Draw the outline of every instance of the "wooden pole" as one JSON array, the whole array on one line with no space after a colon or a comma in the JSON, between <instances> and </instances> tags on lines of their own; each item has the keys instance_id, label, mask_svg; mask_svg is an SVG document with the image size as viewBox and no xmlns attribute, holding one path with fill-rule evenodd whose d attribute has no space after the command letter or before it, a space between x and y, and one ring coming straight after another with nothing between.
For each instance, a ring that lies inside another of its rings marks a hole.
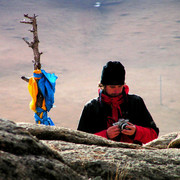
<instances>
[{"instance_id":1,"label":"wooden pole","mask_svg":"<svg viewBox=\"0 0 180 180\"><path fill-rule=\"evenodd\" d=\"M29 47L33 49L34 59L32 62L33 62L34 66L34 70L41 69L41 67L40 56L44 53L40 52L39 51L39 42L40 42L38 37L37 24L37 19L35 18L38 16L34 14L34 16L29 16L28 14L24 14L24 17L28 19L30 21L28 21L25 19L19 22L21 23L28 24L32 25L32 29L28 31L31 31L29 32L33 33L33 40L32 42L28 42L25 38L21 38L28 44ZM39 88L38 89L38 93L37 98L36 107L42 107L42 103L44 98ZM29 78L24 76L20 77L27 82L29 82ZM38 82L40 80L36 80L38 84Z\"/></svg>"},{"instance_id":2,"label":"wooden pole","mask_svg":"<svg viewBox=\"0 0 180 180\"><path fill-rule=\"evenodd\" d=\"M28 21L25 20L25 19L21 21L19 22L21 23L28 24L32 25L32 29L28 31L31 31L29 32L33 33L33 40L32 42L28 42L24 37L23 39L28 45L30 47L33 49L34 57L33 63L34 65L34 70L39 69L41 69L40 56L44 53L40 52L39 51L39 41L40 43L38 36L37 26L37 22L36 17L37 17L34 13L34 17L33 15L32 17L27 14L24 14L24 17L30 20Z\"/></svg>"}]
</instances>

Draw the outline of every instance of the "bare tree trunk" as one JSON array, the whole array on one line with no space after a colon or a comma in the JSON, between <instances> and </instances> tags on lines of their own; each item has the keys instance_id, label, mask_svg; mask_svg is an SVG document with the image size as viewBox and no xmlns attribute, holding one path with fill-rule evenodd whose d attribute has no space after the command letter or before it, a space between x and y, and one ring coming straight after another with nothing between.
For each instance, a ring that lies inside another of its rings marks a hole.
<instances>
[{"instance_id":1,"label":"bare tree trunk","mask_svg":"<svg viewBox=\"0 0 180 180\"><path fill-rule=\"evenodd\" d=\"M20 23L30 24L32 25L32 29L30 30L29 31L33 33L33 40L32 42L28 42L24 37L23 39L28 45L30 47L33 49L34 57L33 64L34 62L34 70L39 69L41 69L40 57L42 53L42 51L40 54L39 49L39 47L38 46L40 41L39 41L37 29L37 22L36 17L38 17L34 14L35 15L31 17L27 14L25 14L24 17L29 19L31 21L26 21L25 18L22 22L21 20Z\"/></svg>"},{"instance_id":2,"label":"bare tree trunk","mask_svg":"<svg viewBox=\"0 0 180 180\"><path fill-rule=\"evenodd\" d=\"M33 40L32 42L28 42L24 37L23 39L28 45L30 47L33 49L34 59L32 62L33 62L34 66L34 70L41 69L41 65L40 58L41 54L44 54L41 52L39 52L39 41L40 43L38 36L37 26L37 22L36 17L37 17L34 13L34 17L33 15L32 17L27 14L24 14L24 17L28 19L29 19L29 21L25 21L27 20L25 19L19 22L21 23L28 24L32 25L32 29L30 30L29 31L33 33ZM38 86L38 93L37 98L36 107L42 107L42 103L44 98ZM28 78L24 76L20 77L27 82L29 82L29 78ZM38 82L40 80L36 80L38 84ZM40 115L39 113L38 116Z\"/></svg>"}]
</instances>

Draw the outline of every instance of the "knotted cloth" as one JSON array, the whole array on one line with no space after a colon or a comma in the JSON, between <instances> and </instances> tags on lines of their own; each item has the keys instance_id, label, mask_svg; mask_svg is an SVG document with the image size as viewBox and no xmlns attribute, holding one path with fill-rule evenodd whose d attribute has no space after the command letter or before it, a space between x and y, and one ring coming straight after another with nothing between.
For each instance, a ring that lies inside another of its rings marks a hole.
<instances>
[{"instance_id":1,"label":"knotted cloth","mask_svg":"<svg viewBox=\"0 0 180 180\"><path fill-rule=\"evenodd\" d=\"M50 117L47 117L47 111L49 112L52 107L53 107L54 101L54 96L55 90L56 80L58 77L53 73L54 74L46 73L42 68L41 70L37 69L39 70L34 70L33 75L34 76L29 79L28 89L30 94L32 98L32 100L30 103L30 109L34 111L35 113L34 115L36 123L41 124L49 125L53 126L54 124ZM36 105L37 101L38 89L40 90L44 98L43 100L42 107L37 107ZM37 82L38 79L38 84Z\"/></svg>"}]
</instances>

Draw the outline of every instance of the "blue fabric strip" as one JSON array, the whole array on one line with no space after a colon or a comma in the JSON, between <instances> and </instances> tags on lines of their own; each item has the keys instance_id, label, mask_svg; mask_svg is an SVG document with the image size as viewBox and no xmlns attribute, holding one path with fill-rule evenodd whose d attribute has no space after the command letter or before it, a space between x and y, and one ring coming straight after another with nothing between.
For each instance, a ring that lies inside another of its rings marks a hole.
<instances>
[{"instance_id":1,"label":"blue fabric strip","mask_svg":"<svg viewBox=\"0 0 180 180\"><path fill-rule=\"evenodd\" d=\"M45 105L47 110L46 111L39 107L36 108L36 111L39 113L43 112L43 115L42 120L35 112L34 117L36 122L38 125L38 121L42 122L40 123L46 125L54 126L54 124L50 117L47 117L47 111L48 111L48 113L53 106L54 102L54 96L55 90L56 80L58 77L53 73L54 74L46 73L42 68L41 70L42 74L38 74L34 73L34 77L36 78L40 78L40 80L38 82L38 86L43 95L43 96L45 99Z\"/></svg>"},{"instance_id":2,"label":"blue fabric strip","mask_svg":"<svg viewBox=\"0 0 180 180\"><path fill-rule=\"evenodd\" d=\"M33 73L33 77L38 78L40 78L44 75L42 73L40 74Z\"/></svg>"},{"instance_id":3,"label":"blue fabric strip","mask_svg":"<svg viewBox=\"0 0 180 180\"><path fill-rule=\"evenodd\" d=\"M45 99L47 111L51 111L49 110L53 107L54 101L54 96L55 90L56 80L58 77L53 73L54 74L47 73L43 70L41 70L41 71L43 75L41 79L40 79L38 83L38 87L39 87Z\"/></svg>"},{"instance_id":4,"label":"blue fabric strip","mask_svg":"<svg viewBox=\"0 0 180 180\"><path fill-rule=\"evenodd\" d=\"M41 108L38 107L36 110L38 111L36 112L42 113L43 111L43 115L42 120L35 112L34 117L37 124L38 124L39 120L40 122L40 124L48 125L53 126L55 125L49 116L48 118L47 115L47 111L45 111Z\"/></svg>"}]
</instances>

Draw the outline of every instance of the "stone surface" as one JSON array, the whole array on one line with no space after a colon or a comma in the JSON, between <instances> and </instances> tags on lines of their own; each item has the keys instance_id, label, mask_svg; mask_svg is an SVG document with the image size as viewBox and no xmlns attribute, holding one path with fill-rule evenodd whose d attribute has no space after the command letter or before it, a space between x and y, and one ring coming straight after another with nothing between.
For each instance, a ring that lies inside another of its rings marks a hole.
<instances>
[{"instance_id":1,"label":"stone surface","mask_svg":"<svg viewBox=\"0 0 180 180\"><path fill-rule=\"evenodd\" d=\"M175 148L179 146L180 146L180 140L178 140L180 137L177 135L180 133L176 132L172 132L174 133L170 133L166 135L164 135L160 137L159 138L152 141L144 145L144 147L149 147L163 149L170 147L168 148ZM176 143L172 143L175 141L176 141ZM175 145L172 145L173 144Z\"/></svg>"},{"instance_id":2,"label":"stone surface","mask_svg":"<svg viewBox=\"0 0 180 180\"><path fill-rule=\"evenodd\" d=\"M168 144L168 148L180 148L180 133L177 134L179 135Z\"/></svg>"},{"instance_id":3,"label":"stone surface","mask_svg":"<svg viewBox=\"0 0 180 180\"><path fill-rule=\"evenodd\" d=\"M78 145L73 143L69 143L61 141L42 141L53 149L57 150L62 156L64 161L70 166L77 172L84 176L94 178L100 175L100 179L115 179L115 177L120 178L135 179L175 179L180 177L180 153L179 149L163 149L159 150L137 149L133 149L106 147L102 147L94 145Z\"/></svg>"},{"instance_id":4,"label":"stone surface","mask_svg":"<svg viewBox=\"0 0 180 180\"><path fill-rule=\"evenodd\" d=\"M62 157L55 151L54 151L45 145L35 137L30 134L27 130L18 126L11 121L3 120L0 119L0 180L6 180L19 179L17 180L31 179L35 180L40 179L78 179L84 179L80 176L68 166L64 162Z\"/></svg>"},{"instance_id":5,"label":"stone surface","mask_svg":"<svg viewBox=\"0 0 180 180\"><path fill-rule=\"evenodd\" d=\"M123 143L116 142L91 134L80 131L73 130L61 127L50 126L38 125L34 124L30 124L18 123L19 126L26 128L26 130L30 132L34 137L35 135L38 139L45 140L59 140L76 143L81 144L87 144L91 145L92 144L96 145L114 147L131 148L135 149L140 148L142 147L140 145Z\"/></svg>"},{"instance_id":6,"label":"stone surface","mask_svg":"<svg viewBox=\"0 0 180 180\"><path fill-rule=\"evenodd\" d=\"M178 133L172 133L156 140L143 146L116 142L90 134L78 131L57 127L51 127L47 126L21 123L16 125L14 122L0 119L0 175L2 180L15 179L30 179L34 180L39 179L87 179L95 180L128 179L180 179L180 152L179 148L171 148L170 143L176 142L177 145L179 141Z\"/></svg>"}]
</instances>

